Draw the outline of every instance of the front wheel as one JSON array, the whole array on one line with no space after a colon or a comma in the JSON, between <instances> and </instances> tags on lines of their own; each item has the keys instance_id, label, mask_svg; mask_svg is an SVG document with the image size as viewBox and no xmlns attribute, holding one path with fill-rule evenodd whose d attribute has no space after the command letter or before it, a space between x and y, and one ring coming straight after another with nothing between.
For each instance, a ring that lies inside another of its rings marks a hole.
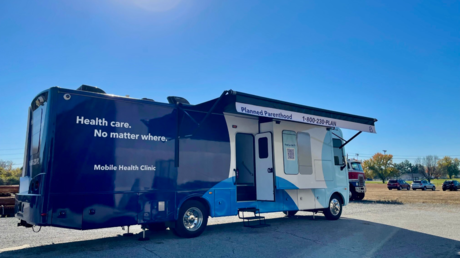
<instances>
[{"instance_id":1,"label":"front wheel","mask_svg":"<svg viewBox=\"0 0 460 258\"><path fill-rule=\"evenodd\" d=\"M435 191L436 189L436 187L434 185L432 188L432 191Z\"/></svg>"},{"instance_id":2,"label":"front wheel","mask_svg":"<svg viewBox=\"0 0 460 258\"><path fill-rule=\"evenodd\" d=\"M356 200L363 200L365 196L365 193L358 193L356 196Z\"/></svg>"},{"instance_id":3,"label":"front wheel","mask_svg":"<svg viewBox=\"0 0 460 258\"><path fill-rule=\"evenodd\" d=\"M196 237L202 234L205 229L207 225L208 217L208 212L205 206L200 202L195 200L191 200L184 203L180 209L178 219L175 223L175 228L171 228L173 233L181 237L187 238L191 238Z\"/></svg>"},{"instance_id":4,"label":"front wheel","mask_svg":"<svg viewBox=\"0 0 460 258\"><path fill-rule=\"evenodd\" d=\"M421 190L425 191L427 188L425 187Z\"/></svg>"},{"instance_id":5,"label":"front wheel","mask_svg":"<svg viewBox=\"0 0 460 258\"><path fill-rule=\"evenodd\" d=\"M399 186L397 190L402 190L401 186L400 188Z\"/></svg>"},{"instance_id":6,"label":"front wheel","mask_svg":"<svg viewBox=\"0 0 460 258\"><path fill-rule=\"evenodd\" d=\"M324 216L325 214L326 219L331 220L338 220L340 217L342 213L342 209L343 205L341 197L337 194L333 194L331 198L329 203L329 207L323 210Z\"/></svg>"},{"instance_id":7,"label":"front wheel","mask_svg":"<svg viewBox=\"0 0 460 258\"><path fill-rule=\"evenodd\" d=\"M410 190L410 186L408 186L407 188L408 192Z\"/></svg>"}]
</instances>

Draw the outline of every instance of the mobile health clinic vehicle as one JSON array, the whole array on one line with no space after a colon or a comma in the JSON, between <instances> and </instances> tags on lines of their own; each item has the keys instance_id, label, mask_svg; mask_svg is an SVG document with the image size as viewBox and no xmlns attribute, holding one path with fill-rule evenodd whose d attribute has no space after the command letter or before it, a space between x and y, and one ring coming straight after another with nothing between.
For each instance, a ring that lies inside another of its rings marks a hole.
<instances>
[{"instance_id":1,"label":"mobile health clinic vehicle","mask_svg":"<svg viewBox=\"0 0 460 258\"><path fill-rule=\"evenodd\" d=\"M251 217L244 217L245 225L263 224L261 213L284 211L288 216L300 211L323 212L327 219L338 219L349 199L348 178L344 147L349 141L344 140L340 127L359 131L352 139L362 132L375 133L375 119L305 106L233 91L225 91L217 98L194 106L181 97L168 97L168 103L157 102L151 99L136 99L107 94L99 88L84 85L77 90L54 87L40 93L33 99L29 111L23 174L20 180L20 192L16 198L16 215L20 226L50 226L85 230L121 226L139 225L153 229L168 227L181 237L196 237L204 231L208 218L253 213Z\"/></svg>"}]
</instances>

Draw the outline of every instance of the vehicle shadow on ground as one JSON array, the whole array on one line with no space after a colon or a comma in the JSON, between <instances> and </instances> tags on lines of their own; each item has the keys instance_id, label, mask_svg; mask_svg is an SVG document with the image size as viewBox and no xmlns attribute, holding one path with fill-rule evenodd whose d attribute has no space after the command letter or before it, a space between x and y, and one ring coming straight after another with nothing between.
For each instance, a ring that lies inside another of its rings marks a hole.
<instances>
[{"instance_id":1,"label":"vehicle shadow on ground","mask_svg":"<svg viewBox=\"0 0 460 258\"><path fill-rule=\"evenodd\" d=\"M139 242L142 233L129 237L116 236L99 239L56 244L0 253L0 257L90 257L94 256L103 257L188 257L192 256L203 257L332 257L338 256L343 257L388 257L390 251L392 257L458 257L457 253L460 249L460 241L445 238L378 223L346 218L335 221L329 221L319 214L314 220L312 215L306 216L300 215L289 218L283 218L267 219L269 227L259 228L245 228L241 222L233 223L209 225L206 230L200 237L189 239L178 238L170 230L159 232L149 232L145 235L151 240ZM92 231L87 231L89 236Z\"/></svg>"},{"instance_id":2,"label":"vehicle shadow on ground","mask_svg":"<svg viewBox=\"0 0 460 258\"><path fill-rule=\"evenodd\" d=\"M400 201L396 200L353 200L352 203L369 204L384 204L399 205L403 205L404 203Z\"/></svg>"}]
</instances>

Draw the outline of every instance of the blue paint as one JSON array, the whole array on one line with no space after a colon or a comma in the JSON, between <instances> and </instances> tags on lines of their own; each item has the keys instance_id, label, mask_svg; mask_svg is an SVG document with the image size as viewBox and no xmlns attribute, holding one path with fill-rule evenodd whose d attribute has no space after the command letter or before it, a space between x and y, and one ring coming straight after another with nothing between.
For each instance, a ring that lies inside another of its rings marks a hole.
<instances>
[{"instance_id":1,"label":"blue paint","mask_svg":"<svg viewBox=\"0 0 460 258\"><path fill-rule=\"evenodd\" d=\"M210 208L210 215L214 217L236 215L239 208L257 207L262 213L267 212L298 210L296 203L285 190L298 189L293 183L276 176L275 202L258 201L236 202L237 191L233 177L228 178L230 167L230 141L228 129L223 112L234 109L235 96L229 93L221 103L214 100L194 106L183 106L65 89L55 88L38 94L47 98L45 105L39 108L42 116L39 151L26 154L31 167L26 167L26 176L32 176L29 191L18 194L16 200L17 212L16 216L30 224L78 229L91 229L177 220L178 212L182 204L191 198L204 200ZM327 204L326 198L335 188L326 181L328 189L314 190L321 204ZM323 159L333 158L329 154L323 146ZM71 98L64 98L65 94L70 94ZM325 173L336 173L325 169ZM207 113L214 107L213 113ZM159 206L164 202L164 209Z\"/></svg>"}]
</instances>

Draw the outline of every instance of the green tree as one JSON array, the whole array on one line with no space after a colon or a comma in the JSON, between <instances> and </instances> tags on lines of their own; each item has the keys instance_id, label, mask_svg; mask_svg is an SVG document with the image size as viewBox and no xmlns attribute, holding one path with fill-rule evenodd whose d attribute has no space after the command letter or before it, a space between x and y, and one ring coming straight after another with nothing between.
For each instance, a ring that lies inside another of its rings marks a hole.
<instances>
[{"instance_id":1,"label":"green tree","mask_svg":"<svg viewBox=\"0 0 460 258\"><path fill-rule=\"evenodd\" d=\"M451 180L453 176L457 176L460 172L460 160L457 158L453 159L449 156L445 156L445 157L437 162L438 169L443 175L447 175Z\"/></svg>"},{"instance_id":2,"label":"green tree","mask_svg":"<svg viewBox=\"0 0 460 258\"><path fill-rule=\"evenodd\" d=\"M370 175L373 177L377 177L381 179L384 184L387 179L394 176L398 174L398 170L395 167L392 161L393 155L389 154L385 154L377 153L370 159L364 161L362 165L364 170L366 174Z\"/></svg>"}]
</instances>

